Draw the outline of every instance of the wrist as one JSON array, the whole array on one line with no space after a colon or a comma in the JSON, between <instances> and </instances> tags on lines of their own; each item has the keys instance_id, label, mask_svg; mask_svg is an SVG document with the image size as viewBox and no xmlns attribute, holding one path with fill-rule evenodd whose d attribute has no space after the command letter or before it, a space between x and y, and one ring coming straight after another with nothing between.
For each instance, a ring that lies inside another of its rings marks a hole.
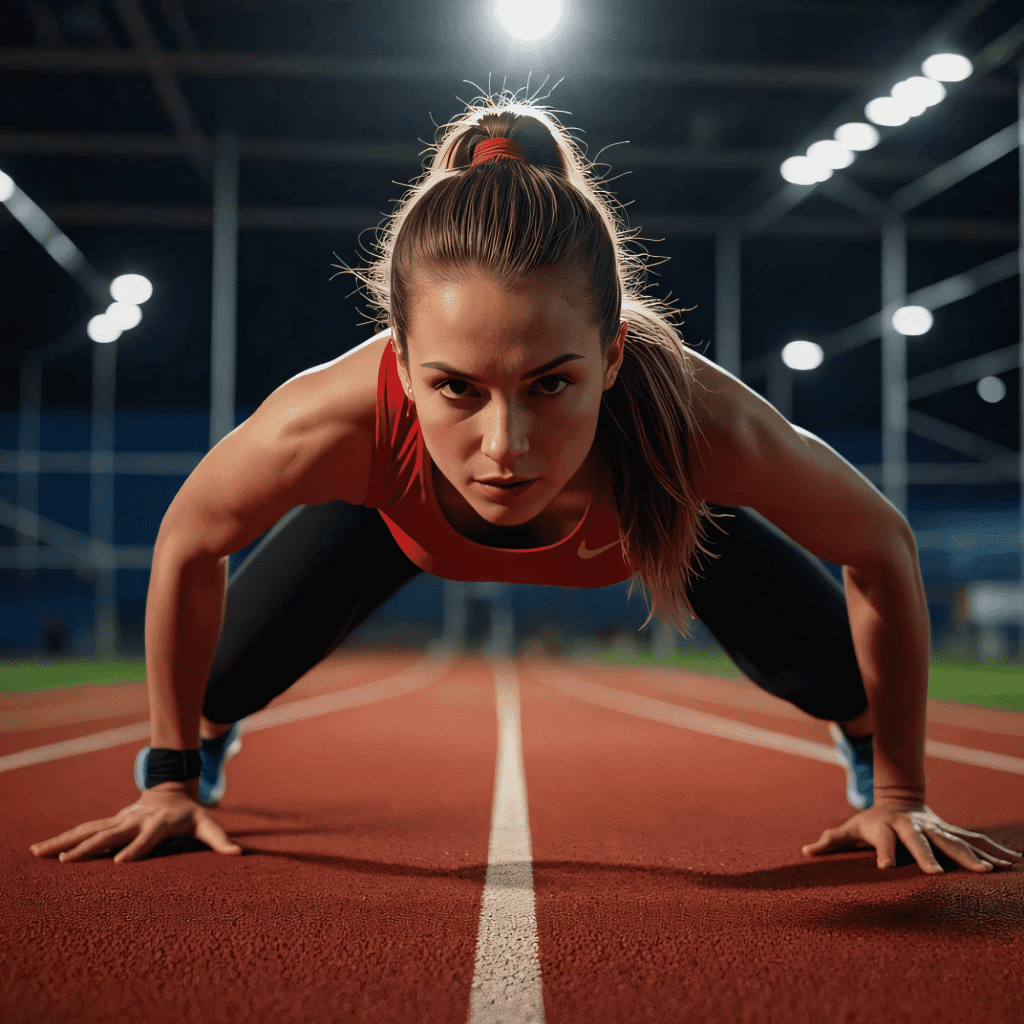
<instances>
[{"instance_id":1,"label":"wrist","mask_svg":"<svg viewBox=\"0 0 1024 1024\"><path fill-rule=\"evenodd\" d=\"M198 779L201 767L199 749L182 749L150 747L146 761L146 770L145 787L149 789L163 783L184 783Z\"/></svg>"},{"instance_id":2,"label":"wrist","mask_svg":"<svg viewBox=\"0 0 1024 1024\"><path fill-rule=\"evenodd\" d=\"M897 784L879 785L874 785L874 804L882 803L892 806L920 806L925 804L926 790L924 786L916 786L904 784Z\"/></svg>"}]
</instances>

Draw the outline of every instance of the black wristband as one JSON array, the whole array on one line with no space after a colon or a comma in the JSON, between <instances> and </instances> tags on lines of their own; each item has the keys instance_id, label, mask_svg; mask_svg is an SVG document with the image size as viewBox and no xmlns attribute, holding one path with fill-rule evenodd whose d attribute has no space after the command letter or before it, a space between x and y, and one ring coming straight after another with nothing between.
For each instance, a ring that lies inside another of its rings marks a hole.
<instances>
[{"instance_id":1,"label":"black wristband","mask_svg":"<svg viewBox=\"0 0 1024 1024\"><path fill-rule=\"evenodd\" d=\"M185 782L197 778L200 774L200 755L198 749L184 750L161 748L151 748L148 755L146 777L146 789L151 788L157 784L170 781Z\"/></svg>"}]
</instances>

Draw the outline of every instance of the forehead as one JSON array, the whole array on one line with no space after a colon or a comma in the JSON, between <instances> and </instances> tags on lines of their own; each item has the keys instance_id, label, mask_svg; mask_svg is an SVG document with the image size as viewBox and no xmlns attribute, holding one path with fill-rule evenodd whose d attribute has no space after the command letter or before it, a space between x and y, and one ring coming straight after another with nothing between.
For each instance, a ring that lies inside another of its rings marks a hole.
<instances>
[{"instance_id":1,"label":"forehead","mask_svg":"<svg viewBox=\"0 0 1024 1024\"><path fill-rule=\"evenodd\" d=\"M412 306L408 329L410 344L427 359L426 351L500 353L513 349L531 351L572 340L583 346L599 340L599 333L582 304L573 300L574 283L564 274L536 274L515 284L504 284L488 274L477 271L442 273L419 270L412 275Z\"/></svg>"}]
</instances>

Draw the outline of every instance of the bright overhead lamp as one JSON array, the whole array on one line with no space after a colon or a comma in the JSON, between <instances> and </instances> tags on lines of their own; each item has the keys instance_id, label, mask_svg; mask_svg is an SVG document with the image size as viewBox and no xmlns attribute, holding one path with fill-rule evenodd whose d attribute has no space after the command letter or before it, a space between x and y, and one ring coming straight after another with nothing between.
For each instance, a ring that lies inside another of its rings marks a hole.
<instances>
[{"instance_id":1,"label":"bright overhead lamp","mask_svg":"<svg viewBox=\"0 0 1024 1024\"><path fill-rule=\"evenodd\" d=\"M562 15L562 0L497 0L495 9L498 20L507 31L517 38L526 41L532 41L548 35L556 26Z\"/></svg>"},{"instance_id":2,"label":"bright overhead lamp","mask_svg":"<svg viewBox=\"0 0 1024 1024\"><path fill-rule=\"evenodd\" d=\"M905 306L896 310L892 317L892 325L900 334L911 336L924 335L933 325L933 315L927 308L920 306Z\"/></svg>"},{"instance_id":3,"label":"bright overhead lamp","mask_svg":"<svg viewBox=\"0 0 1024 1024\"><path fill-rule=\"evenodd\" d=\"M782 350L781 356L785 365L793 370L806 371L814 369L821 365L824 359L824 352L821 346L816 343L805 340L796 340L787 344Z\"/></svg>"},{"instance_id":4,"label":"bright overhead lamp","mask_svg":"<svg viewBox=\"0 0 1024 1024\"><path fill-rule=\"evenodd\" d=\"M87 333L90 339L98 343L110 343L116 341L122 332L106 314L100 314L91 318L87 325Z\"/></svg>"},{"instance_id":5,"label":"bright overhead lamp","mask_svg":"<svg viewBox=\"0 0 1024 1024\"><path fill-rule=\"evenodd\" d=\"M968 58L958 54L948 53L934 54L922 63L922 70L925 76L938 81L951 82L961 81L969 77L973 72L973 64Z\"/></svg>"},{"instance_id":6,"label":"bright overhead lamp","mask_svg":"<svg viewBox=\"0 0 1024 1024\"><path fill-rule=\"evenodd\" d=\"M110 286L110 295L115 301L138 305L145 302L151 297L153 290L151 282L143 276L138 274L125 274L114 279Z\"/></svg>"},{"instance_id":7,"label":"bright overhead lamp","mask_svg":"<svg viewBox=\"0 0 1024 1024\"><path fill-rule=\"evenodd\" d=\"M902 103L891 96L872 99L865 107L865 114L869 120L876 124L888 126L899 126L905 124L910 118L911 114Z\"/></svg>"},{"instance_id":8,"label":"bright overhead lamp","mask_svg":"<svg viewBox=\"0 0 1024 1024\"><path fill-rule=\"evenodd\" d=\"M142 312L138 305L125 302L114 302L109 305L104 315L110 323L120 331L130 330L139 324L142 318Z\"/></svg>"},{"instance_id":9,"label":"bright overhead lamp","mask_svg":"<svg viewBox=\"0 0 1024 1024\"><path fill-rule=\"evenodd\" d=\"M780 168L780 172L784 179L793 184L804 185L812 185L826 180L832 176L832 170L824 165L805 156L795 156L784 161Z\"/></svg>"},{"instance_id":10,"label":"bright overhead lamp","mask_svg":"<svg viewBox=\"0 0 1024 1024\"><path fill-rule=\"evenodd\" d=\"M987 376L977 381L976 386L977 393L982 400L988 403L998 403L1004 399L1007 393L1007 388L1003 380L997 376Z\"/></svg>"},{"instance_id":11,"label":"bright overhead lamp","mask_svg":"<svg viewBox=\"0 0 1024 1024\"><path fill-rule=\"evenodd\" d=\"M880 142L880 135L876 128L872 125L861 122L852 122L840 126L834 133L834 138L841 146L853 151L865 151L874 148Z\"/></svg>"},{"instance_id":12,"label":"bright overhead lamp","mask_svg":"<svg viewBox=\"0 0 1024 1024\"><path fill-rule=\"evenodd\" d=\"M926 77L914 76L896 84L891 91L892 96L899 101L908 105L927 107L937 104L946 97L946 89L940 82Z\"/></svg>"},{"instance_id":13,"label":"bright overhead lamp","mask_svg":"<svg viewBox=\"0 0 1024 1024\"><path fill-rule=\"evenodd\" d=\"M12 178L4 172L0 171L0 202L6 202L14 194L15 184Z\"/></svg>"},{"instance_id":14,"label":"bright overhead lamp","mask_svg":"<svg viewBox=\"0 0 1024 1024\"><path fill-rule=\"evenodd\" d=\"M812 144L807 151L807 157L813 161L831 169L842 169L848 167L854 161L854 154L847 148L832 140L824 140Z\"/></svg>"}]
</instances>

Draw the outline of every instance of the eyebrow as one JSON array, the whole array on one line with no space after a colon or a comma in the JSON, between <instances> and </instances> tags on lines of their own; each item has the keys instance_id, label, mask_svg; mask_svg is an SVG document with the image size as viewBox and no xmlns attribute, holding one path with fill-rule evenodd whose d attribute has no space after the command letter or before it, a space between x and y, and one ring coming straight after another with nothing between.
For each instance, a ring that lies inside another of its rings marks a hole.
<instances>
[{"instance_id":1,"label":"eyebrow","mask_svg":"<svg viewBox=\"0 0 1024 1024\"><path fill-rule=\"evenodd\" d=\"M525 380L542 374L566 362L586 358L582 355L574 353L566 353L554 359L525 373L519 380ZM454 377L476 383L482 383L479 379L456 369L443 362L438 361L420 364L423 367L437 369Z\"/></svg>"}]
</instances>

